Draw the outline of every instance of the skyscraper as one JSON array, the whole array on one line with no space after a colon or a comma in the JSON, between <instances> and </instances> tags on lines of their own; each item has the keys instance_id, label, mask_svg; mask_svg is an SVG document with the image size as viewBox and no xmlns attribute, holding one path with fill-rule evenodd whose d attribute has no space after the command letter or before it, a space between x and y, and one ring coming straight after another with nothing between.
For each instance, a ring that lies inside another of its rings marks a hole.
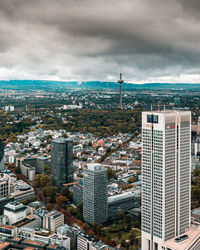
<instances>
[{"instance_id":1,"label":"skyscraper","mask_svg":"<svg viewBox=\"0 0 200 250\"><path fill-rule=\"evenodd\" d=\"M158 250L162 249L162 243L185 232L185 229L190 226L190 207L191 173L190 169L191 159L191 111L186 111L165 110L161 111L142 112L142 139L143 143L142 162L142 250Z\"/></svg>"},{"instance_id":2,"label":"skyscraper","mask_svg":"<svg viewBox=\"0 0 200 250\"><path fill-rule=\"evenodd\" d=\"M107 192L107 175L106 170L102 165L95 163L93 164L88 164L88 169L85 170L85 172L83 180L83 215L84 219L87 223L92 224L95 222L102 224L106 222L108 217L108 213Z\"/></svg>"},{"instance_id":3,"label":"skyscraper","mask_svg":"<svg viewBox=\"0 0 200 250\"><path fill-rule=\"evenodd\" d=\"M4 170L5 169L4 160L4 148L5 146L3 142L1 140L0 143L0 170Z\"/></svg>"},{"instance_id":4,"label":"skyscraper","mask_svg":"<svg viewBox=\"0 0 200 250\"><path fill-rule=\"evenodd\" d=\"M58 138L60 139L52 140L51 145L51 177L53 184L57 186L59 189L63 189L63 184L72 182L73 180L73 173L72 156L73 158L72 151L72 141L67 139L62 138Z\"/></svg>"}]
</instances>

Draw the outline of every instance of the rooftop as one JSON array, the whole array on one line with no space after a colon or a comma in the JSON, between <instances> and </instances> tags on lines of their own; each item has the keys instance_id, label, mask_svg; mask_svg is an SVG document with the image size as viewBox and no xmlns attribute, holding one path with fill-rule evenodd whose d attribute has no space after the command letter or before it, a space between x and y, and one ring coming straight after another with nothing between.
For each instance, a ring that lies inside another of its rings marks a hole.
<instances>
[{"instance_id":1,"label":"rooftop","mask_svg":"<svg viewBox=\"0 0 200 250\"><path fill-rule=\"evenodd\" d=\"M200 228L195 227L191 226L189 230L189 231L186 232L178 237L176 237L170 240L165 242L164 246L170 248L174 250L185 250L190 248L195 241L199 241L200 243ZM184 240L179 242L180 243L175 242L175 238L176 239L183 235L187 235L189 237L187 238L186 236Z\"/></svg>"},{"instance_id":2,"label":"rooftop","mask_svg":"<svg viewBox=\"0 0 200 250\"><path fill-rule=\"evenodd\" d=\"M25 210L26 208L27 207L22 204L18 202L14 202L16 201L12 202L11 202L5 205L4 208L12 211Z\"/></svg>"},{"instance_id":3,"label":"rooftop","mask_svg":"<svg viewBox=\"0 0 200 250\"><path fill-rule=\"evenodd\" d=\"M92 164L87 164L88 166L88 170L89 170L96 172L105 171L105 169L101 164L95 163L90 163Z\"/></svg>"},{"instance_id":4,"label":"rooftop","mask_svg":"<svg viewBox=\"0 0 200 250\"><path fill-rule=\"evenodd\" d=\"M63 143L68 142L73 140L63 138L61 137L62 138L57 138L51 141L58 143Z\"/></svg>"},{"instance_id":5,"label":"rooftop","mask_svg":"<svg viewBox=\"0 0 200 250\"><path fill-rule=\"evenodd\" d=\"M165 109L164 110L160 110L146 111L142 112L145 113L149 113L153 114L158 113L162 113L166 114L169 113L167 114L172 113L187 113L185 112L190 113L190 111L180 110L173 110Z\"/></svg>"},{"instance_id":6,"label":"rooftop","mask_svg":"<svg viewBox=\"0 0 200 250\"><path fill-rule=\"evenodd\" d=\"M118 194L108 197L108 203L113 203L111 202L119 201L124 199L129 198L139 197L140 195L141 194L137 191L133 191L135 192L127 192L120 194Z\"/></svg>"}]
</instances>

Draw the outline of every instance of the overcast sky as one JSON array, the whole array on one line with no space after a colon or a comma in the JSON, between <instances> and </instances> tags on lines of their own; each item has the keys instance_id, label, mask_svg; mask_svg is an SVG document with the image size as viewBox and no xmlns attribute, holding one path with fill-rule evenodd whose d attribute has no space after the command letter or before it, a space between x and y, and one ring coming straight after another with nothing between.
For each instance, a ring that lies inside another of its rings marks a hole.
<instances>
[{"instance_id":1,"label":"overcast sky","mask_svg":"<svg viewBox=\"0 0 200 250\"><path fill-rule=\"evenodd\" d=\"M194 0L66 0L0 0L0 79L38 79L61 80L97 80L110 81L117 80L119 72L123 71L125 81L140 83L145 82L200 82L200 0Z\"/></svg>"}]
</instances>

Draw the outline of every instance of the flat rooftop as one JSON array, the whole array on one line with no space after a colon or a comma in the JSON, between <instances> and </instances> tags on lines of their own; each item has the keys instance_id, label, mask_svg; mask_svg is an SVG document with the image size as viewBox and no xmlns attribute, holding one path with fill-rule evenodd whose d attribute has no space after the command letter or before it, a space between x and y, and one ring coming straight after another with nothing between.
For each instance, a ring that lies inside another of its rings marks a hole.
<instances>
[{"instance_id":1,"label":"flat rooftop","mask_svg":"<svg viewBox=\"0 0 200 250\"><path fill-rule=\"evenodd\" d=\"M153 113L151 114L160 113L189 113L192 111L184 110L175 110L171 109L173 110L167 109L163 109L165 110L157 110L143 111L143 113L151 113L149 114Z\"/></svg>"},{"instance_id":2,"label":"flat rooftop","mask_svg":"<svg viewBox=\"0 0 200 250\"><path fill-rule=\"evenodd\" d=\"M90 170L96 172L106 171L106 169L104 168L105 167L100 164L96 163L89 163L91 164L87 164L88 168L88 170Z\"/></svg>"},{"instance_id":3,"label":"flat rooftop","mask_svg":"<svg viewBox=\"0 0 200 250\"><path fill-rule=\"evenodd\" d=\"M199 226L198 228L191 226L189 230L183 234L179 236L186 235L188 236L188 238L179 243L177 243L176 244L175 239L179 237L177 237L174 238L170 240L165 242L164 246L174 250L187 250L195 241L199 241L200 243L200 230Z\"/></svg>"}]
</instances>

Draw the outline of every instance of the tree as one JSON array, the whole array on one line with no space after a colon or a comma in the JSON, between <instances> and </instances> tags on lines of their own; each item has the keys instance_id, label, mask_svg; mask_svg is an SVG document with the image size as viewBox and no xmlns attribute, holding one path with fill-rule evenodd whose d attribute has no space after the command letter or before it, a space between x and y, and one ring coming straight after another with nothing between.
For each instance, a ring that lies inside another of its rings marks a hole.
<instances>
[{"instance_id":1,"label":"tree","mask_svg":"<svg viewBox=\"0 0 200 250\"><path fill-rule=\"evenodd\" d=\"M58 188L50 184L51 185L48 185L44 187L43 186L42 192L43 196L48 198L50 202L55 202L56 200L56 195L58 191Z\"/></svg>"},{"instance_id":2,"label":"tree","mask_svg":"<svg viewBox=\"0 0 200 250\"><path fill-rule=\"evenodd\" d=\"M50 177L47 175L41 175L40 182L41 187L45 187L47 184L51 183Z\"/></svg>"},{"instance_id":3,"label":"tree","mask_svg":"<svg viewBox=\"0 0 200 250\"><path fill-rule=\"evenodd\" d=\"M69 189L67 186L65 186L62 191L61 194L67 198L68 200L73 201L73 194Z\"/></svg>"},{"instance_id":4,"label":"tree","mask_svg":"<svg viewBox=\"0 0 200 250\"><path fill-rule=\"evenodd\" d=\"M95 221L92 225L93 230L96 235L100 235L101 234L102 226L102 225L96 222Z\"/></svg>"},{"instance_id":5,"label":"tree","mask_svg":"<svg viewBox=\"0 0 200 250\"><path fill-rule=\"evenodd\" d=\"M83 214L83 203L79 203L77 206L77 211L82 214Z\"/></svg>"},{"instance_id":6,"label":"tree","mask_svg":"<svg viewBox=\"0 0 200 250\"><path fill-rule=\"evenodd\" d=\"M111 178L116 178L116 176L114 170L111 169L113 168L107 168L107 176L109 181Z\"/></svg>"},{"instance_id":7,"label":"tree","mask_svg":"<svg viewBox=\"0 0 200 250\"><path fill-rule=\"evenodd\" d=\"M49 166L45 166L44 168L44 172L46 175L50 175L51 169L51 167Z\"/></svg>"},{"instance_id":8,"label":"tree","mask_svg":"<svg viewBox=\"0 0 200 250\"><path fill-rule=\"evenodd\" d=\"M132 230L129 234L128 238L131 240L136 238L136 234L134 230Z\"/></svg>"},{"instance_id":9,"label":"tree","mask_svg":"<svg viewBox=\"0 0 200 250\"><path fill-rule=\"evenodd\" d=\"M58 195L56 199L56 203L57 203L59 207L61 207L67 202L67 198L66 197L62 195Z\"/></svg>"},{"instance_id":10,"label":"tree","mask_svg":"<svg viewBox=\"0 0 200 250\"><path fill-rule=\"evenodd\" d=\"M128 181L129 184L134 183L136 180L136 178L132 176L131 176Z\"/></svg>"},{"instance_id":11,"label":"tree","mask_svg":"<svg viewBox=\"0 0 200 250\"><path fill-rule=\"evenodd\" d=\"M34 184L36 187L40 187L41 186L40 181L41 175L36 175L34 178Z\"/></svg>"}]
</instances>

